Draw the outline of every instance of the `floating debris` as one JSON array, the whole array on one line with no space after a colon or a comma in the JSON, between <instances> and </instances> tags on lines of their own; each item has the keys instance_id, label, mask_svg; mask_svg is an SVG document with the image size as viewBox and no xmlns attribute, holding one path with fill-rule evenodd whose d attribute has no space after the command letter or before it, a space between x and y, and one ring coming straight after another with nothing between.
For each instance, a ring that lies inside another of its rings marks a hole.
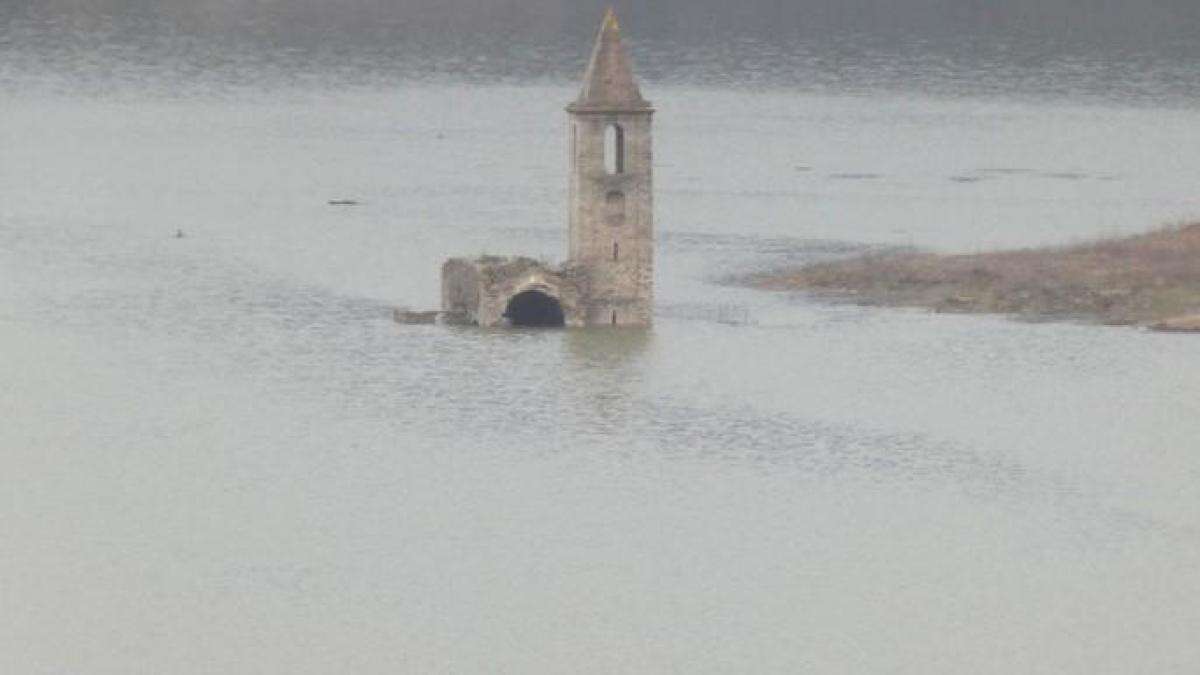
<instances>
[{"instance_id":1,"label":"floating debris","mask_svg":"<svg viewBox=\"0 0 1200 675\"><path fill-rule=\"evenodd\" d=\"M835 173L829 175L829 178L840 180L872 180L882 178L882 174L874 173Z\"/></svg>"},{"instance_id":2,"label":"floating debris","mask_svg":"<svg viewBox=\"0 0 1200 675\"><path fill-rule=\"evenodd\" d=\"M439 311L415 311L402 308L395 308L393 315L394 319L397 323L409 325L431 325L437 323L439 316L443 313Z\"/></svg>"}]
</instances>

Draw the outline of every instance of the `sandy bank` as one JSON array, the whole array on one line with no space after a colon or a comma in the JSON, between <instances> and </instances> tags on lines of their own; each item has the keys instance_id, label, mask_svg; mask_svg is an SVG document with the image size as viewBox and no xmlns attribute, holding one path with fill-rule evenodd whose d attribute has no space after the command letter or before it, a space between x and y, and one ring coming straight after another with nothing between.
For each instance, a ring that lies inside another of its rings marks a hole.
<instances>
[{"instance_id":1,"label":"sandy bank","mask_svg":"<svg viewBox=\"0 0 1200 675\"><path fill-rule=\"evenodd\" d=\"M807 290L866 304L924 307L946 312L1011 314L1030 319L1079 318L1115 325L1144 325L1163 330L1200 332L1200 223L1167 228L1135 236L1061 247L956 255L913 252L881 254L820 263L749 279L757 287L776 290Z\"/></svg>"}]
</instances>

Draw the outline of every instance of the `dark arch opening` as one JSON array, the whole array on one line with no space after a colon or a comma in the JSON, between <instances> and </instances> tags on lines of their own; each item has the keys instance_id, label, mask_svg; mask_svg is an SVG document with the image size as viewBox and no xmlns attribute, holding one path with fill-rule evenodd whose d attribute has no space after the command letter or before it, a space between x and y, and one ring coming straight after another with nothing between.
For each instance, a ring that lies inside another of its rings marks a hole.
<instances>
[{"instance_id":1,"label":"dark arch opening","mask_svg":"<svg viewBox=\"0 0 1200 675\"><path fill-rule=\"evenodd\" d=\"M531 327L561 327L565 325L564 313L558 300L540 291L531 290L517 294L509 300L504 315L509 321L512 326Z\"/></svg>"}]
</instances>

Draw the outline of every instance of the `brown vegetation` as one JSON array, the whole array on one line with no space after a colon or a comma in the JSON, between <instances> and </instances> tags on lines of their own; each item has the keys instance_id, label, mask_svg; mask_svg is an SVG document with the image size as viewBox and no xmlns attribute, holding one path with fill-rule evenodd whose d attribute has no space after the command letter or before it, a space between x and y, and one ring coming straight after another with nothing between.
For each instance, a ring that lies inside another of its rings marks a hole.
<instances>
[{"instance_id":1,"label":"brown vegetation","mask_svg":"<svg viewBox=\"0 0 1200 675\"><path fill-rule=\"evenodd\" d=\"M1175 330L1200 329L1200 223L1187 226L1167 228L1131 237L1056 248L1031 249L964 255L945 255L911 252L883 254L813 264L797 270L762 276L752 280L755 285L773 290L802 289L847 297L861 303L924 307L947 312L1007 313L1029 318L1084 318L1116 325L1148 325Z\"/></svg>"}]
</instances>

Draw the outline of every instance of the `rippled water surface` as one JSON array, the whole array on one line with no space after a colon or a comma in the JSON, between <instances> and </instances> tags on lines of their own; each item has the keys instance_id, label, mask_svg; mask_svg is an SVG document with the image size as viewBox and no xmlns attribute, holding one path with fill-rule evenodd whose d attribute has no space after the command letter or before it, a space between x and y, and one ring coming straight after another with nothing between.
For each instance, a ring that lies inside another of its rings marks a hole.
<instances>
[{"instance_id":1,"label":"rippled water surface","mask_svg":"<svg viewBox=\"0 0 1200 675\"><path fill-rule=\"evenodd\" d=\"M916 67L901 87L843 74L874 63L855 55L830 82L768 77L757 87L694 73L736 72L640 44L655 105L659 304L653 331L492 331L394 325L392 306L434 307L442 258L487 251L561 258L565 245L564 105L574 86L538 54L507 54L468 78L440 50L423 57L445 71L413 77L403 51L367 54L371 69L285 68L270 54L209 69L180 47L170 59L89 25L51 28L29 11L5 25L0 144L0 671L17 673L244 672L1195 672L1200 654L1200 341L1138 330L860 308L722 285L728 276L899 244L960 251L1075 241L1200 217L1200 115L1187 69L1083 66L1077 80L1045 72L1046 88L1009 73L978 89ZM806 58L784 42L749 50L767 61ZM61 32L79 43L31 40Z\"/></svg>"}]
</instances>

